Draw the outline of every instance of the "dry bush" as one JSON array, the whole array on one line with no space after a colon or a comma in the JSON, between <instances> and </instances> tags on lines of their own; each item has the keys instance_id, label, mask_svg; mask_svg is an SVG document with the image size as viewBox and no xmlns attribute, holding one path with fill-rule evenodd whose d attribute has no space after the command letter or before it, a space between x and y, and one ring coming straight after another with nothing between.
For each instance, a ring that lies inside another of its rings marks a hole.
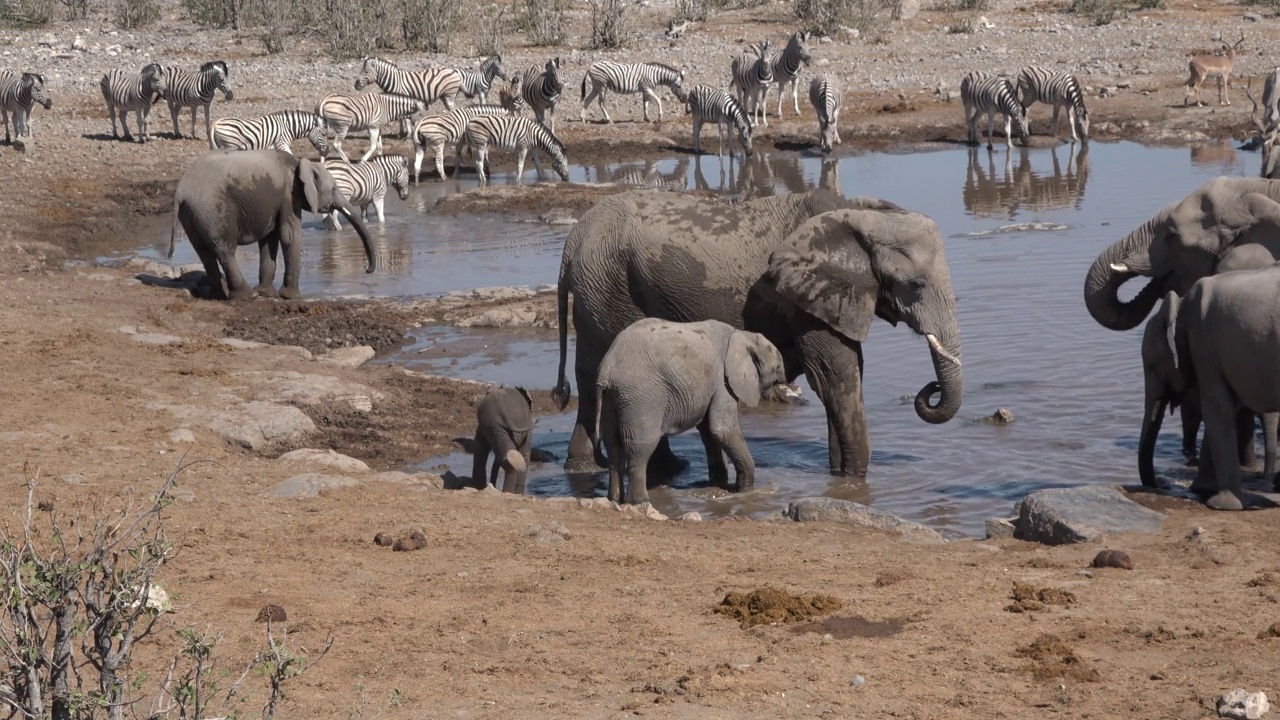
<instances>
[{"instance_id":1,"label":"dry bush","mask_svg":"<svg viewBox=\"0 0 1280 720\"><path fill-rule=\"evenodd\" d=\"M899 4L898 0L796 0L794 10L796 17L806 24L806 28L824 35L834 35L842 26L856 29L863 33L873 29L883 20L883 15L887 10L891 15Z\"/></svg>"},{"instance_id":2,"label":"dry bush","mask_svg":"<svg viewBox=\"0 0 1280 720\"><path fill-rule=\"evenodd\" d=\"M567 35L567 24L566 17L569 0L524 0L519 22L520 28L525 32L528 43L535 46L557 46L563 44Z\"/></svg>"},{"instance_id":3,"label":"dry bush","mask_svg":"<svg viewBox=\"0 0 1280 720\"><path fill-rule=\"evenodd\" d=\"M1123 0L1072 0L1071 9L1072 13L1086 17L1096 26L1107 25L1125 12L1125 6Z\"/></svg>"},{"instance_id":4,"label":"dry bush","mask_svg":"<svg viewBox=\"0 0 1280 720\"><path fill-rule=\"evenodd\" d=\"M113 18L117 26L122 29L134 29L146 26L160 19L161 9L159 0L115 0Z\"/></svg>"},{"instance_id":5,"label":"dry bush","mask_svg":"<svg viewBox=\"0 0 1280 720\"><path fill-rule=\"evenodd\" d=\"M463 5L462 0L402 0L402 18L401 22L402 34L406 48L437 53L449 52L453 34L461 24Z\"/></svg>"},{"instance_id":6,"label":"dry bush","mask_svg":"<svg viewBox=\"0 0 1280 720\"><path fill-rule=\"evenodd\" d=\"M627 17L625 0L591 0L591 24L592 30L591 49L609 49L622 47L626 39L626 31Z\"/></svg>"},{"instance_id":7,"label":"dry bush","mask_svg":"<svg viewBox=\"0 0 1280 720\"><path fill-rule=\"evenodd\" d=\"M475 29L475 54L485 57L501 54L505 47L505 40L509 27L508 19L506 15L509 5L504 4L483 6L477 10L467 24Z\"/></svg>"},{"instance_id":8,"label":"dry bush","mask_svg":"<svg viewBox=\"0 0 1280 720\"><path fill-rule=\"evenodd\" d=\"M53 0L0 0L0 24L15 27L34 27L47 25L56 19L57 3Z\"/></svg>"}]
</instances>

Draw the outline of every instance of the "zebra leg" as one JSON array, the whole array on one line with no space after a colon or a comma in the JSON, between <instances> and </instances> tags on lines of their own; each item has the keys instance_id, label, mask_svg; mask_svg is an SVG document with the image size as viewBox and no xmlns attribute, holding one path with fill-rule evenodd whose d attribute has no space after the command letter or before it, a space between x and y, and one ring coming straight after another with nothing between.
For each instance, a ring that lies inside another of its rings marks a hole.
<instances>
[{"instance_id":1,"label":"zebra leg","mask_svg":"<svg viewBox=\"0 0 1280 720\"><path fill-rule=\"evenodd\" d=\"M425 147L415 142L414 145L415 151L415 155L413 163L413 168L412 179L415 186L419 185L419 180L422 162L425 154Z\"/></svg>"},{"instance_id":2,"label":"zebra leg","mask_svg":"<svg viewBox=\"0 0 1280 720\"><path fill-rule=\"evenodd\" d=\"M798 85L799 75L792 79L793 102L794 109L797 116L801 115L798 100ZM779 116L781 117L781 112L779 112Z\"/></svg>"},{"instance_id":3,"label":"zebra leg","mask_svg":"<svg viewBox=\"0 0 1280 720\"><path fill-rule=\"evenodd\" d=\"M182 136L180 132L179 117L181 110L176 104L171 101L167 103L171 114L171 117L175 139L182 139Z\"/></svg>"},{"instance_id":4,"label":"zebra leg","mask_svg":"<svg viewBox=\"0 0 1280 720\"><path fill-rule=\"evenodd\" d=\"M139 129L139 142L143 143L147 142L149 121L149 109L145 110L140 110L136 111L136 116Z\"/></svg>"},{"instance_id":5,"label":"zebra leg","mask_svg":"<svg viewBox=\"0 0 1280 720\"><path fill-rule=\"evenodd\" d=\"M606 97L607 93L602 91L599 98L599 104L605 117L607 124L614 124L607 110ZM552 123L554 123L554 109L552 109Z\"/></svg>"},{"instance_id":6,"label":"zebra leg","mask_svg":"<svg viewBox=\"0 0 1280 720\"><path fill-rule=\"evenodd\" d=\"M555 107L553 106L548 109L549 120L549 124L548 128L553 135L555 131ZM607 110L606 112L606 118L607 116Z\"/></svg>"},{"instance_id":7,"label":"zebra leg","mask_svg":"<svg viewBox=\"0 0 1280 720\"><path fill-rule=\"evenodd\" d=\"M527 148L523 146L519 148L517 155L517 161L516 184L518 185L522 184L524 168L524 164L528 150Z\"/></svg>"},{"instance_id":8,"label":"zebra leg","mask_svg":"<svg viewBox=\"0 0 1280 720\"><path fill-rule=\"evenodd\" d=\"M198 110L198 106L191 106L191 129L190 136L193 140L197 137L196 130ZM206 109L206 118L208 114Z\"/></svg>"},{"instance_id":9,"label":"zebra leg","mask_svg":"<svg viewBox=\"0 0 1280 720\"><path fill-rule=\"evenodd\" d=\"M342 142L345 138L349 130L349 125L340 125L335 128L335 138L333 147L336 149L341 159L349 163L350 161L342 147Z\"/></svg>"},{"instance_id":10,"label":"zebra leg","mask_svg":"<svg viewBox=\"0 0 1280 720\"><path fill-rule=\"evenodd\" d=\"M276 266L276 260L280 243L280 234L277 230L259 242L259 281L255 291L260 297L276 297L278 294L273 285Z\"/></svg>"},{"instance_id":11,"label":"zebra leg","mask_svg":"<svg viewBox=\"0 0 1280 720\"><path fill-rule=\"evenodd\" d=\"M482 185L487 184L487 177L485 173L485 160L487 152L487 145L482 145L474 149L475 155L476 172L480 182Z\"/></svg>"},{"instance_id":12,"label":"zebra leg","mask_svg":"<svg viewBox=\"0 0 1280 720\"><path fill-rule=\"evenodd\" d=\"M369 146L367 151L361 158L360 162L365 162L379 150L380 140L380 132L378 128L369 128Z\"/></svg>"},{"instance_id":13,"label":"zebra leg","mask_svg":"<svg viewBox=\"0 0 1280 720\"><path fill-rule=\"evenodd\" d=\"M1054 104L1051 130L1052 136L1055 140L1058 138L1058 133L1061 105ZM1068 119L1071 120L1074 114L1068 107ZM1074 135L1074 128L1073 130L1073 137Z\"/></svg>"},{"instance_id":14,"label":"zebra leg","mask_svg":"<svg viewBox=\"0 0 1280 720\"><path fill-rule=\"evenodd\" d=\"M586 112L592 102L599 98L601 106L603 107L603 88L592 83L591 90L584 100L580 116L581 121L586 124Z\"/></svg>"},{"instance_id":15,"label":"zebra leg","mask_svg":"<svg viewBox=\"0 0 1280 720\"><path fill-rule=\"evenodd\" d=\"M113 138L118 139L119 137L117 126L117 113L116 115L114 104L109 100L107 101L108 109L108 114L111 119L112 125L112 134Z\"/></svg>"},{"instance_id":16,"label":"zebra leg","mask_svg":"<svg viewBox=\"0 0 1280 720\"><path fill-rule=\"evenodd\" d=\"M3 118L5 129L5 143L8 144L12 142L12 139L10 133L10 123L8 110L0 106L0 118ZM17 115L15 111L14 121L15 131L17 130Z\"/></svg>"},{"instance_id":17,"label":"zebra leg","mask_svg":"<svg viewBox=\"0 0 1280 720\"><path fill-rule=\"evenodd\" d=\"M1013 146L1011 133L1012 125L1012 118L1008 115L1004 115L1005 125L1005 132L1007 146L1010 150Z\"/></svg>"},{"instance_id":18,"label":"zebra leg","mask_svg":"<svg viewBox=\"0 0 1280 720\"><path fill-rule=\"evenodd\" d=\"M123 136L126 141L133 141L133 136L128 127L127 120L128 110L121 110L119 113L119 117L123 132Z\"/></svg>"},{"instance_id":19,"label":"zebra leg","mask_svg":"<svg viewBox=\"0 0 1280 720\"><path fill-rule=\"evenodd\" d=\"M1076 133L1077 115L1073 104L1067 107L1069 125L1071 130L1073 144L1078 141L1077 131ZM1056 137L1056 131L1055 133L1055 139Z\"/></svg>"},{"instance_id":20,"label":"zebra leg","mask_svg":"<svg viewBox=\"0 0 1280 720\"><path fill-rule=\"evenodd\" d=\"M543 179L543 169L540 160L540 153L535 147L532 151L532 156L539 182Z\"/></svg>"},{"instance_id":21,"label":"zebra leg","mask_svg":"<svg viewBox=\"0 0 1280 720\"><path fill-rule=\"evenodd\" d=\"M767 127L767 96L770 85L765 85L758 91L759 95L759 109L760 107L763 125Z\"/></svg>"},{"instance_id":22,"label":"zebra leg","mask_svg":"<svg viewBox=\"0 0 1280 720\"><path fill-rule=\"evenodd\" d=\"M662 113L661 100L652 89L646 88L642 88L643 112L643 118L646 123L650 122L649 113L649 107L651 100L657 103L659 110L659 121L661 121Z\"/></svg>"},{"instance_id":23,"label":"zebra leg","mask_svg":"<svg viewBox=\"0 0 1280 720\"><path fill-rule=\"evenodd\" d=\"M695 115L693 122L693 149L695 154L699 156L701 155L700 141L700 134L702 129L703 119L699 116Z\"/></svg>"}]
</instances>

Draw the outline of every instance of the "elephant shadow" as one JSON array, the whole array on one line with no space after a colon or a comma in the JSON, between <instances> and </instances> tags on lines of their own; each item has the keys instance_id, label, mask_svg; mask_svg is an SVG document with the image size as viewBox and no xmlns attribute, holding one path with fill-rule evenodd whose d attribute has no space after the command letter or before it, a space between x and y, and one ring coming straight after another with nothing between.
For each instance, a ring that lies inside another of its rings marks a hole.
<instances>
[{"instance_id":1,"label":"elephant shadow","mask_svg":"<svg viewBox=\"0 0 1280 720\"><path fill-rule=\"evenodd\" d=\"M176 278L167 278L144 272L135 275L135 279L145 285L173 289L184 289L196 294L199 287L205 284L207 276L204 270L192 270L184 273Z\"/></svg>"}]
</instances>

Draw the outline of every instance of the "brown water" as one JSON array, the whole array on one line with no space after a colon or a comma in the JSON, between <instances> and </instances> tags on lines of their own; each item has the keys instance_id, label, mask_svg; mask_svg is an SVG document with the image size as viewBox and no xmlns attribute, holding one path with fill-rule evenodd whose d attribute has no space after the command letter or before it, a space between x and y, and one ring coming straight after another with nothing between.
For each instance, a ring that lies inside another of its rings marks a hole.
<instances>
[{"instance_id":1,"label":"brown water","mask_svg":"<svg viewBox=\"0 0 1280 720\"><path fill-rule=\"evenodd\" d=\"M636 180L716 190L735 197L788 193L827 184L847 194L880 196L934 217L945 235L964 348L966 394L960 416L943 426L930 426L917 419L909 399L933 375L925 341L905 328L876 323L865 349L865 397L874 451L868 480L852 483L826 474L826 425L819 403L743 411L743 425L759 471L756 492L718 497L707 485L701 445L695 433L674 438L673 447L693 465L670 486L650 493L657 507L670 514L693 509L709 515L774 513L799 496L826 495L866 502L953 534L980 534L984 518L1005 514L1030 489L1088 483L1135 483L1137 441L1141 415L1140 331L1114 333L1095 324L1082 305L1082 279L1098 251L1212 176L1253 174L1258 159L1225 143L1193 149L1158 149L1094 142L1083 154L1078 147L995 150L959 148L900 154L871 153L828 160L802 153L759 153L744 165L712 157L572 168L574 181ZM444 217L429 212L440 193L466 190L473 182L448 182L412 191L409 202L388 201L388 223L373 230L386 262L380 272L365 276L360 245L352 232L332 233L309 221L302 289L312 295L420 296L476 287L554 284L562 245L569 228L498 216ZM555 382L556 341L554 332L426 328L416 332L417 343L389 360L443 375L548 388ZM557 462L534 466L528 490L537 495L604 494L604 476L571 487ZM539 418L534 444L563 458L573 417L569 414ZM1175 422L1169 422L1157 450L1157 472L1183 478ZM460 453L420 464L469 474L470 458ZM1017 418L1007 427L976 422L1003 406ZM189 244L181 242L178 262L194 262ZM251 249L244 249L240 262L253 263Z\"/></svg>"}]
</instances>

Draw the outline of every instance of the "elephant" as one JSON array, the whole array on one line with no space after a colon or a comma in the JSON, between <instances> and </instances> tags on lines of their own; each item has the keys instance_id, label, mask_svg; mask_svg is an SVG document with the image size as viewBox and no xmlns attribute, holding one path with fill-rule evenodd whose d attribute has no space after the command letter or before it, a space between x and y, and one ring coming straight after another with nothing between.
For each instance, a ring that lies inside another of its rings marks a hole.
<instances>
[{"instance_id":1,"label":"elephant","mask_svg":"<svg viewBox=\"0 0 1280 720\"><path fill-rule=\"evenodd\" d=\"M705 448L711 482L721 488L729 487L724 456L726 452L734 466L738 491L748 489L754 484L755 467L739 424L738 402L755 408L765 392L785 382L784 364L780 351L761 334L742 331L717 320L683 323L648 317L634 322L618 334L600 364L596 384L595 436L607 447L609 474L609 500L622 502L622 477L626 476L626 503L637 504L648 502L647 467L649 458L664 437L697 427Z\"/></svg>"},{"instance_id":2,"label":"elephant","mask_svg":"<svg viewBox=\"0 0 1280 720\"><path fill-rule=\"evenodd\" d=\"M571 472L598 472L594 459L597 368L614 338L630 324L646 316L685 322L713 319L765 336L783 355L788 383L803 373L827 411L829 468L834 475L865 476L871 451L862 399L863 347L874 315L895 325L902 321L928 341L937 380L928 383L915 397L916 414L928 423L945 423L957 414L963 391L958 324L941 235L932 219L876 198L845 199L828 189L735 203L653 190L632 191L604 199L584 214L565 242L557 288L560 352L555 398L563 410L572 391L565 377L569 299L572 294L576 347L575 371L580 397L566 468ZM649 471L680 467L665 439L654 455Z\"/></svg>"},{"instance_id":3,"label":"elephant","mask_svg":"<svg viewBox=\"0 0 1280 720\"><path fill-rule=\"evenodd\" d=\"M1143 486L1158 487L1154 470L1154 449L1166 409L1170 411L1181 407L1183 437L1182 446L1184 455L1190 459L1196 456L1198 435L1202 414L1198 387L1187 387L1177 359L1173 331L1182 298L1171 291L1145 326L1142 344L1142 359L1144 371L1144 411L1139 448L1139 473ZM1254 413L1244 409L1237 418L1237 454L1242 465L1249 466L1253 461L1251 445L1255 424ZM1264 477L1272 478L1275 471L1277 436L1277 426L1280 422L1280 414L1268 413L1263 416L1265 454ZM1203 461L1200 465L1202 476L1211 465Z\"/></svg>"},{"instance_id":4,"label":"elephant","mask_svg":"<svg viewBox=\"0 0 1280 720\"><path fill-rule=\"evenodd\" d=\"M495 386L488 391L477 407L477 428L474 440L472 483L481 488L486 487L485 472L490 452L494 455L494 462L487 483L496 486L499 468L503 471L503 492L524 494L532 448L532 399L524 387Z\"/></svg>"},{"instance_id":5,"label":"elephant","mask_svg":"<svg viewBox=\"0 0 1280 720\"><path fill-rule=\"evenodd\" d=\"M1206 439L1201 456L1201 470L1191 488L1207 498L1206 505L1217 510L1241 510L1240 469L1234 457L1238 442L1238 417L1243 409L1262 414L1280 412L1280 293L1280 264L1264 268L1222 273L1198 280L1189 290L1176 314L1173 329L1176 356L1186 385L1199 387ZM1274 437L1274 422L1268 433Z\"/></svg>"},{"instance_id":6,"label":"elephant","mask_svg":"<svg viewBox=\"0 0 1280 720\"><path fill-rule=\"evenodd\" d=\"M301 264L301 210L323 214L337 208L352 223L363 243L368 263L366 272L373 273L377 265L375 252L362 217L353 211L322 164L273 149L247 150L220 149L205 153L189 164L179 181L175 193L169 257L173 256L179 220L204 266L211 295L222 298L271 297L277 294L273 286L277 252L283 245L285 272L279 297L298 299ZM258 242L260 256L259 283L256 288L248 286L234 257L237 246Z\"/></svg>"}]
</instances>

